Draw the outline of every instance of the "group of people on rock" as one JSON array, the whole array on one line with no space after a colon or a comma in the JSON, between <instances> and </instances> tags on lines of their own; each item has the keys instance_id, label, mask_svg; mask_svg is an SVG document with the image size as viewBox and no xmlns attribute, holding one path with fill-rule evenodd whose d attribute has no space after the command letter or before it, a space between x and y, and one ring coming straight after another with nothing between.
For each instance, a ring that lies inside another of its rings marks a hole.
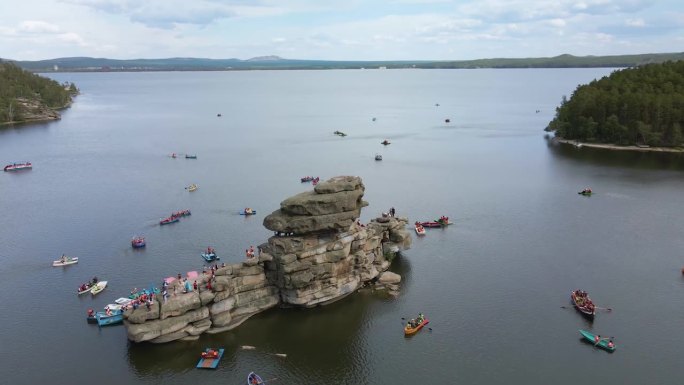
<instances>
[{"instance_id":1,"label":"group of people on rock","mask_svg":"<svg viewBox=\"0 0 684 385\"><path fill-rule=\"evenodd\" d=\"M425 319L424 315L421 313L419 313L418 317L414 319L412 319L407 322L407 327L414 328L415 328L422 323Z\"/></svg>"},{"instance_id":2,"label":"group of people on rock","mask_svg":"<svg viewBox=\"0 0 684 385\"><path fill-rule=\"evenodd\" d=\"M246 254L246 258L250 259L255 257L255 251L253 246L250 246L249 249L247 249L245 250Z\"/></svg>"}]
</instances>

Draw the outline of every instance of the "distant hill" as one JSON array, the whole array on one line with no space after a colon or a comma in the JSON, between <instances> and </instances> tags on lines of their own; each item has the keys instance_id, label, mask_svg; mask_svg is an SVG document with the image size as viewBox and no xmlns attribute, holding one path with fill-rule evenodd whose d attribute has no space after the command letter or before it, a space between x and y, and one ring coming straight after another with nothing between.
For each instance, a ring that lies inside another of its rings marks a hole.
<instances>
[{"instance_id":1,"label":"distant hill","mask_svg":"<svg viewBox=\"0 0 684 385\"><path fill-rule=\"evenodd\" d=\"M264 56L243 60L234 58L226 59L185 58L141 59L120 60L103 58L73 57L34 61L14 61L19 67L34 72L118 71L215 71L238 70L276 70L299 69L359 69L384 68L459 69L488 68L560 68L605 67L619 68L640 66L645 64L684 60L684 53L626 55L610 56L575 56L566 54L553 57L537 58L497 58L457 61L340 61L286 59L276 56Z\"/></svg>"}]
</instances>

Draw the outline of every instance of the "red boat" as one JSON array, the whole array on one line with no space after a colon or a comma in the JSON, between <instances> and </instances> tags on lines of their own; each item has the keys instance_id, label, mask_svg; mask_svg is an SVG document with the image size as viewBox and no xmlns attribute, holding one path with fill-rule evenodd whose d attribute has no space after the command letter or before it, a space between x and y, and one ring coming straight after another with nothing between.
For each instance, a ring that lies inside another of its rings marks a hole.
<instances>
[{"instance_id":1,"label":"red boat","mask_svg":"<svg viewBox=\"0 0 684 385\"><path fill-rule=\"evenodd\" d=\"M166 218L160 220L160 225L164 225L177 222L179 221L179 218L177 217L172 217L174 216Z\"/></svg>"},{"instance_id":2,"label":"red boat","mask_svg":"<svg viewBox=\"0 0 684 385\"><path fill-rule=\"evenodd\" d=\"M20 163L16 163L10 164L5 166L3 170L7 172L8 171L16 171L24 169L29 169L33 168L31 162L22 162Z\"/></svg>"},{"instance_id":3,"label":"red boat","mask_svg":"<svg viewBox=\"0 0 684 385\"><path fill-rule=\"evenodd\" d=\"M133 248L140 248L145 247L146 244L145 239L146 238L142 237L137 236L133 238L131 242Z\"/></svg>"},{"instance_id":4,"label":"red boat","mask_svg":"<svg viewBox=\"0 0 684 385\"><path fill-rule=\"evenodd\" d=\"M585 291L580 290L576 290L571 292L571 300L575 308L583 315L593 320L595 313L595 306L591 299L590 299Z\"/></svg>"},{"instance_id":5,"label":"red boat","mask_svg":"<svg viewBox=\"0 0 684 385\"><path fill-rule=\"evenodd\" d=\"M449 219L449 218L445 216L441 216L438 220L433 221L417 222L419 224L426 228L434 228L445 227L450 224Z\"/></svg>"}]
</instances>

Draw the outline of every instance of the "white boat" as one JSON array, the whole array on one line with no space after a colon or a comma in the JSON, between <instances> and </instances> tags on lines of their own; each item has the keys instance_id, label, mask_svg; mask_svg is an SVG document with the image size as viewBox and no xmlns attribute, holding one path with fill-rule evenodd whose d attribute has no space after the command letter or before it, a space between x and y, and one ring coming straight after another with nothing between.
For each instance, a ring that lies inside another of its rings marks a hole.
<instances>
[{"instance_id":1,"label":"white boat","mask_svg":"<svg viewBox=\"0 0 684 385\"><path fill-rule=\"evenodd\" d=\"M192 184L189 186L185 188L189 191L193 191L197 190L198 186L196 184Z\"/></svg>"},{"instance_id":2,"label":"white boat","mask_svg":"<svg viewBox=\"0 0 684 385\"><path fill-rule=\"evenodd\" d=\"M99 293L104 290L107 285L107 281L99 281L91 291L91 293L93 296Z\"/></svg>"},{"instance_id":3,"label":"white boat","mask_svg":"<svg viewBox=\"0 0 684 385\"><path fill-rule=\"evenodd\" d=\"M422 225L418 224L416 225L415 226L415 230L418 235L425 235L425 229Z\"/></svg>"},{"instance_id":4,"label":"white boat","mask_svg":"<svg viewBox=\"0 0 684 385\"><path fill-rule=\"evenodd\" d=\"M122 305L130 304L128 303L132 302L132 299L128 298L121 297L115 300L116 305L117 304Z\"/></svg>"},{"instance_id":5,"label":"white boat","mask_svg":"<svg viewBox=\"0 0 684 385\"><path fill-rule=\"evenodd\" d=\"M122 306L123 305L117 304L107 304L104 309L106 310L108 309L112 311L114 311L121 310Z\"/></svg>"},{"instance_id":6,"label":"white boat","mask_svg":"<svg viewBox=\"0 0 684 385\"><path fill-rule=\"evenodd\" d=\"M64 257L63 259L61 258L58 260L53 261L52 267L53 266L65 266L78 263L78 257Z\"/></svg>"}]
</instances>

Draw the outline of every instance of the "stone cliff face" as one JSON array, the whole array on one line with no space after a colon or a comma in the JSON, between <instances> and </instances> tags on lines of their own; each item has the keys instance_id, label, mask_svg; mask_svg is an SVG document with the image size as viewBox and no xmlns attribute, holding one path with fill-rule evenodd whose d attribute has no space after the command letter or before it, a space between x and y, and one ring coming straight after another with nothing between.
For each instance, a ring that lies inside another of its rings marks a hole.
<instances>
[{"instance_id":1,"label":"stone cliff face","mask_svg":"<svg viewBox=\"0 0 684 385\"><path fill-rule=\"evenodd\" d=\"M386 217L377 218L365 226L357 223L361 208L368 204L362 200L364 188L360 178L346 176L333 178L316 186L313 191L299 194L283 201L280 209L264 218L264 226L277 234L258 247L261 251L256 258L218 269L213 277L209 274L202 274L197 280L199 290L181 294L180 284L176 282L169 289L170 297L165 301L155 301L149 311L145 306L125 312L128 339L137 342L146 341L161 343L181 339L195 339L203 332L214 333L229 330L237 326L253 315L277 305L284 306L312 307L327 304L340 299L353 292L367 282L373 280L389 268L392 259L400 250L409 249L411 242L410 233L404 228L409 220ZM398 277L391 277L393 283L398 282Z\"/></svg>"}]
</instances>

